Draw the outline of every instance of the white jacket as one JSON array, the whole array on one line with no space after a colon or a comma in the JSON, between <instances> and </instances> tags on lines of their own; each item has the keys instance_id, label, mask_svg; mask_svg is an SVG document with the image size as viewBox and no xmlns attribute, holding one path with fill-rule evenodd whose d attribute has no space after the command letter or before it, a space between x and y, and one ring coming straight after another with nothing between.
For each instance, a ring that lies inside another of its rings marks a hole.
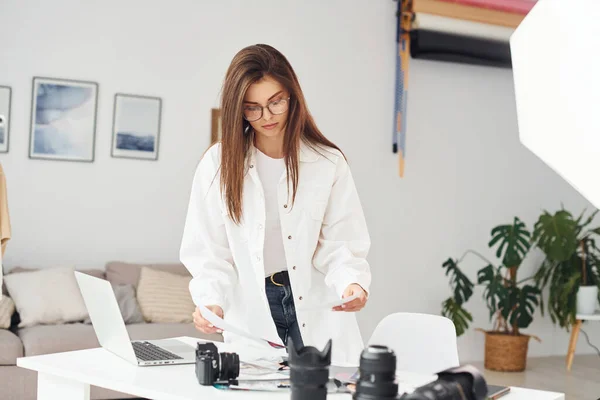
<instances>
[{"instance_id":1,"label":"white jacket","mask_svg":"<svg viewBox=\"0 0 600 400\"><path fill-rule=\"evenodd\" d=\"M301 304L322 304L340 299L348 285L358 282L368 293L371 280L370 268L366 259L370 246L370 240L362 208L348 164L341 153L333 149L315 151L302 142L299 157L299 180L295 204L288 197L285 171L280 182L278 192L280 217L286 257L300 327L304 343L322 349L331 337L332 341L332 364L357 366L364 344L357 323L355 313L326 310L302 311ZM220 189L219 171L221 148L219 143L208 150L198 165L194 178L180 252L180 259L194 277L189 286L195 305L219 305L223 308L225 320L255 335L281 344L266 297L263 252L265 213L263 191L255 166L255 148L252 148L246 162L243 195L243 220L239 226L229 219ZM224 331L225 342L248 340Z\"/></svg>"}]
</instances>

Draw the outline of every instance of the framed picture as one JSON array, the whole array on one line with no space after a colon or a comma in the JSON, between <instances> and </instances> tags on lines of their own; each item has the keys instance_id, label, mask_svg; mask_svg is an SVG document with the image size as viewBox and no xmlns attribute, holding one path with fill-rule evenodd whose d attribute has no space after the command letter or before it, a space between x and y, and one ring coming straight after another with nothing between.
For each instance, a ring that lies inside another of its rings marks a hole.
<instances>
[{"instance_id":1,"label":"framed picture","mask_svg":"<svg viewBox=\"0 0 600 400\"><path fill-rule=\"evenodd\" d=\"M0 153L4 153L8 152L9 137L10 131L11 103L11 88L6 86L0 86Z\"/></svg>"},{"instance_id":2,"label":"framed picture","mask_svg":"<svg viewBox=\"0 0 600 400\"><path fill-rule=\"evenodd\" d=\"M98 83L92 82L37 77L33 77L30 138L29 158L36 159L65 160L70 161L93 162L94 158L97 105Z\"/></svg>"},{"instance_id":3,"label":"framed picture","mask_svg":"<svg viewBox=\"0 0 600 400\"><path fill-rule=\"evenodd\" d=\"M215 143L221 140L222 136L222 127L221 120L220 109L213 108L211 111L211 147Z\"/></svg>"},{"instance_id":4,"label":"framed picture","mask_svg":"<svg viewBox=\"0 0 600 400\"><path fill-rule=\"evenodd\" d=\"M157 160L160 132L162 100L157 97L153 97L116 93L114 102L113 133L111 156L119 158L127 158Z\"/></svg>"}]
</instances>

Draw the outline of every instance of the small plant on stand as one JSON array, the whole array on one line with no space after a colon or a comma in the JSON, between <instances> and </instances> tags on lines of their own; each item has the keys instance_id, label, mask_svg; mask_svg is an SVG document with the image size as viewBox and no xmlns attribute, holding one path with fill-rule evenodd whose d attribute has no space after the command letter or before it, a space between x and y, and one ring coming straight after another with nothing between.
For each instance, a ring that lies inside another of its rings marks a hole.
<instances>
[{"instance_id":1,"label":"small plant on stand","mask_svg":"<svg viewBox=\"0 0 600 400\"><path fill-rule=\"evenodd\" d=\"M549 285L547 306L552 322L567 330L576 323L576 314L594 314L599 303L600 273L600 250L596 243L596 239L600 233L600 227L589 228L598 211L594 212L584 220L584 212L576 218L568 211L562 209L552 214L546 211L541 214L534 227L533 236L534 244L543 251L546 257L536 275L536 282L542 290Z\"/></svg>"},{"instance_id":2,"label":"small plant on stand","mask_svg":"<svg viewBox=\"0 0 600 400\"><path fill-rule=\"evenodd\" d=\"M521 371L525 369L530 337L540 341L536 336L524 334L521 330L527 328L533 320L534 313L540 302L540 291L531 277L520 281L517 278L519 268L531 248L531 234L522 221L515 217L513 223L494 227L491 231L491 238L487 245L491 248L496 247L496 255L500 261L496 265L476 251L468 250L457 260L450 258L442 264L454 294L442 303L442 314L452 320L456 326L457 336L464 334L472 320L472 316L464 307L473 294L474 284L459 267L468 255L475 256L485 263L477 273L477 285L484 287L483 298L489 311L489 316L494 328L488 331L477 329L485 333L485 368L500 371Z\"/></svg>"}]
</instances>

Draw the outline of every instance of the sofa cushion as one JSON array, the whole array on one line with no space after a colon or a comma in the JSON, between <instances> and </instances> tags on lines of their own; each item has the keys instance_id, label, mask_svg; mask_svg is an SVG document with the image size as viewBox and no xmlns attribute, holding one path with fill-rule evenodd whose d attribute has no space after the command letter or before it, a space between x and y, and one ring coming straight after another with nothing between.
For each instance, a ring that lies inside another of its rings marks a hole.
<instances>
[{"instance_id":1,"label":"sofa cushion","mask_svg":"<svg viewBox=\"0 0 600 400\"><path fill-rule=\"evenodd\" d=\"M74 267L58 267L41 269L35 272L17 273L11 273L4 278L10 295L14 302L20 316L19 328L33 326L39 324L57 324L68 322L82 321L89 316L74 274Z\"/></svg>"},{"instance_id":2,"label":"sofa cushion","mask_svg":"<svg viewBox=\"0 0 600 400\"><path fill-rule=\"evenodd\" d=\"M136 289L138 284L142 267L147 267L158 270L170 272L180 275L191 276L191 275L185 266L180 263L168 263L148 264L130 263L115 261L111 261L106 264L106 279L115 284L132 284Z\"/></svg>"},{"instance_id":3,"label":"sofa cushion","mask_svg":"<svg viewBox=\"0 0 600 400\"><path fill-rule=\"evenodd\" d=\"M104 279L105 279L105 274L104 270L96 269L84 269L80 271L87 274ZM5 276L8 274L26 272L33 272L39 269L31 268L15 267L10 270L5 272L4 275ZM2 283L2 294L8 294L8 290L7 290L5 282L3 278Z\"/></svg>"},{"instance_id":4,"label":"sofa cushion","mask_svg":"<svg viewBox=\"0 0 600 400\"><path fill-rule=\"evenodd\" d=\"M133 285L129 284L111 284L112 288L124 321L126 324L133 323L141 323L145 322L144 317L138 303ZM86 324L92 324L91 319L89 316L82 322Z\"/></svg>"},{"instance_id":5,"label":"sofa cushion","mask_svg":"<svg viewBox=\"0 0 600 400\"><path fill-rule=\"evenodd\" d=\"M140 324L135 324L127 325L127 329L129 333L131 340L151 340L164 339L185 336L194 337L199 339L223 342L223 337L219 334L205 334L197 330L193 324L171 323L144 323Z\"/></svg>"},{"instance_id":6,"label":"sofa cushion","mask_svg":"<svg viewBox=\"0 0 600 400\"><path fill-rule=\"evenodd\" d=\"M0 329L8 329L11 327L11 323L12 317L15 311L15 305L13 301L10 297L6 295L2 295L0 298Z\"/></svg>"},{"instance_id":7,"label":"sofa cushion","mask_svg":"<svg viewBox=\"0 0 600 400\"><path fill-rule=\"evenodd\" d=\"M100 278L105 280L105 274L104 270L96 269L77 269L77 270L92 276ZM16 331L16 330L21 322L21 319L17 309L12 316L10 329ZM26 272L34 272L40 269L17 267L15 267L8 272L8 274ZM4 295L8 295L8 291L6 288L6 284L3 278L2 287L2 292Z\"/></svg>"},{"instance_id":8,"label":"sofa cushion","mask_svg":"<svg viewBox=\"0 0 600 400\"><path fill-rule=\"evenodd\" d=\"M146 322L165 323L192 323L192 314L195 308L189 289L189 284L192 277L175 274L146 267L142 267L137 293L137 299Z\"/></svg>"},{"instance_id":9,"label":"sofa cushion","mask_svg":"<svg viewBox=\"0 0 600 400\"><path fill-rule=\"evenodd\" d=\"M16 365L16 359L24 355L23 345L19 337L13 333L7 330L0 330L0 365Z\"/></svg>"},{"instance_id":10,"label":"sofa cushion","mask_svg":"<svg viewBox=\"0 0 600 400\"><path fill-rule=\"evenodd\" d=\"M39 325L21 329L17 332L23 343L24 351L26 356L38 355L85 349L99 347L99 343L92 325L77 323L72 324L50 325Z\"/></svg>"}]
</instances>

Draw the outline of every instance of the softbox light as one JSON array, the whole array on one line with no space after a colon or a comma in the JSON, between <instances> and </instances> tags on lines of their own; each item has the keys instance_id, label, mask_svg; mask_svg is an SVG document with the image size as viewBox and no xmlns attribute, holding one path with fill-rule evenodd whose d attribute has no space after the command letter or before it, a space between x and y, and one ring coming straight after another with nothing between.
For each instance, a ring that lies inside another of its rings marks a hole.
<instances>
[{"instance_id":1,"label":"softbox light","mask_svg":"<svg viewBox=\"0 0 600 400\"><path fill-rule=\"evenodd\" d=\"M539 0L510 38L510 43L515 90L519 135L522 143L585 197L596 207L600 206L600 0Z\"/></svg>"}]
</instances>

